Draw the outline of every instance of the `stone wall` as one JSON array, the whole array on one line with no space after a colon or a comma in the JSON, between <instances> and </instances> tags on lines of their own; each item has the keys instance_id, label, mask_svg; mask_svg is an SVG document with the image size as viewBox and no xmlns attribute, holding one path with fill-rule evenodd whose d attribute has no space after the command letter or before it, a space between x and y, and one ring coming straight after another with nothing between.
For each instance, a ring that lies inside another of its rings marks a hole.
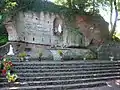
<instances>
[{"instance_id":1,"label":"stone wall","mask_svg":"<svg viewBox=\"0 0 120 90\"><path fill-rule=\"evenodd\" d=\"M64 17L61 15L56 14L52 13L48 13L42 12L38 13L32 12L28 11L30 12L19 12L19 14L15 17L13 21L7 23L6 26L8 33L10 42L11 41L21 41L31 43L46 45L55 46L53 45L60 46L71 46L71 45L75 46L79 46L84 45L84 41L80 42L79 40L84 40L81 34L76 35L70 32L65 25ZM59 24L61 27L61 33L59 32L58 31Z\"/></svg>"},{"instance_id":2,"label":"stone wall","mask_svg":"<svg viewBox=\"0 0 120 90\"><path fill-rule=\"evenodd\" d=\"M101 45L98 49L98 59L101 60L110 60L110 57L114 57L114 60L119 60L120 58L120 43L109 43L111 44L107 44Z\"/></svg>"},{"instance_id":3,"label":"stone wall","mask_svg":"<svg viewBox=\"0 0 120 90\"><path fill-rule=\"evenodd\" d=\"M91 43L93 44L97 44L97 45L104 41L109 37L108 25L109 24L105 22L103 18L101 19L100 17L84 16L76 16L76 17L75 21L71 22L65 17L63 15L59 15L54 13L48 12L40 12L38 13L29 11L27 12L19 12L15 18L14 16L14 19L6 24L6 28L8 32L9 40L12 41L21 41L31 43L46 45L53 46L59 46L63 47L72 46L87 46ZM77 29L77 33L73 33L71 29L74 29L72 28ZM61 32L59 32L58 27L61 26ZM73 24L70 24L71 23ZM68 25L69 24L71 25Z\"/></svg>"},{"instance_id":4,"label":"stone wall","mask_svg":"<svg viewBox=\"0 0 120 90\"><path fill-rule=\"evenodd\" d=\"M14 54L16 55L14 56L18 56L19 52L20 53L26 52L27 56L28 56L33 59L37 59L37 61L39 57L39 53L42 53L42 60L61 60L61 56L59 55L58 51L61 50L63 54L62 58L65 60L83 60L83 58L86 58L87 60L86 54L88 57L88 51L90 56L92 54L94 57L94 53L88 49L84 49L70 48L62 48L58 47L56 48L52 48L49 46L45 46L37 44L28 43L20 42L10 42L5 45L1 47L0 48L0 56L4 56L7 55L8 51L9 52L10 45L12 45ZM87 58L90 59L95 59L97 58L89 57L91 58Z\"/></svg>"},{"instance_id":5,"label":"stone wall","mask_svg":"<svg viewBox=\"0 0 120 90\"><path fill-rule=\"evenodd\" d=\"M53 32L52 33L53 26L53 22L54 18L52 14L51 18L48 18L51 16L47 16L50 14L44 14L43 12L36 14L38 13L26 12L22 13L22 11L19 15L19 18L17 20L17 25L18 25L17 29L19 36L19 40L21 41L30 42L28 43L33 43L46 44L51 45L51 43L53 43L51 39L53 39L51 36Z\"/></svg>"}]
</instances>

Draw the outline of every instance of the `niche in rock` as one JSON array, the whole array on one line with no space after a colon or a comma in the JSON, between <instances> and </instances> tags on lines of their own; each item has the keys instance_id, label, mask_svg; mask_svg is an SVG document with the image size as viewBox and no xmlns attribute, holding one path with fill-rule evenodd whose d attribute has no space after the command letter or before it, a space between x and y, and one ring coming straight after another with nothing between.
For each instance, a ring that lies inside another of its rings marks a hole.
<instances>
[{"instance_id":1,"label":"niche in rock","mask_svg":"<svg viewBox=\"0 0 120 90\"><path fill-rule=\"evenodd\" d=\"M54 35L57 35L58 36L63 34L63 28L62 19L58 18L55 18L53 22L53 31Z\"/></svg>"}]
</instances>

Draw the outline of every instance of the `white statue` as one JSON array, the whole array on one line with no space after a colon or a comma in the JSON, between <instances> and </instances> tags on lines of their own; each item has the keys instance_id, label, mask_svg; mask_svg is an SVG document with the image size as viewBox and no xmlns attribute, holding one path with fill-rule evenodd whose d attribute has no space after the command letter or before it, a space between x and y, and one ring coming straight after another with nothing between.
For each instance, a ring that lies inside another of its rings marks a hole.
<instances>
[{"instance_id":1,"label":"white statue","mask_svg":"<svg viewBox=\"0 0 120 90\"><path fill-rule=\"evenodd\" d=\"M62 32L62 28L60 24L59 24L58 28L58 32L62 33L60 32Z\"/></svg>"},{"instance_id":2,"label":"white statue","mask_svg":"<svg viewBox=\"0 0 120 90\"><path fill-rule=\"evenodd\" d=\"M14 55L13 49L12 45L10 45L9 52L8 51L7 55Z\"/></svg>"},{"instance_id":3,"label":"white statue","mask_svg":"<svg viewBox=\"0 0 120 90\"><path fill-rule=\"evenodd\" d=\"M113 62L114 57L115 56L111 56L109 57L111 62L112 60Z\"/></svg>"}]
</instances>

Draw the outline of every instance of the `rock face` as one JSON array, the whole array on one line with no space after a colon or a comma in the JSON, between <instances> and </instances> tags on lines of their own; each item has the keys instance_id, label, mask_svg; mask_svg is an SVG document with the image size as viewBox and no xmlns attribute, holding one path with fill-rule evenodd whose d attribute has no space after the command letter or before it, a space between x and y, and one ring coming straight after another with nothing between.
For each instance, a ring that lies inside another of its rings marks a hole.
<instances>
[{"instance_id":1,"label":"rock face","mask_svg":"<svg viewBox=\"0 0 120 90\"><path fill-rule=\"evenodd\" d=\"M94 17L96 16L77 16L76 19L76 28L77 26L82 34L83 32L83 34L85 37L85 41L86 45L89 45L90 43L96 45L98 45L102 43L109 38L109 36L108 23L106 22L105 21L102 17L98 16Z\"/></svg>"},{"instance_id":2,"label":"rock face","mask_svg":"<svg viewBox=\"0 0 120 90\"><path fill-rule=\"evenodd\" d=\"M10 42L11 41L21 41L31 43L47 45L54 46L54 45L61 46L87 46L91 43L96 44L98 44L107 39L109 35L108 27L108 23L105 22L101 17L83 16L76 16L76 17L75 21L71 22L67 20L66 22L66 19L67 17L49 12L45 13L46 12L41 12L37 13L35 12L30 11L26 12L19 12L17 16L11 21L7 23L5 25L8 32ZM71 31L74 31L70 28L80 29L73 32ZM73 26L68 25L69 22L74 24L73 25ZM61 30L60 32L59 30L59 25Z\"/></svg>"},{"instance_id":3,"label":"rock face","mask_svg":"<svg viewBox=\"0 0 120 90\"><path fill-rule=\"evenodd\" d=\"M85 47L92 43L93 44L97 45L104 41L109 36L108 27L107 29L108 24L102 19L99 17L81 16L76 16L75 21L71 22L66 18L69 18L62 15L49 12L34 12L30 11L24 12L21 11L10 21L6 23L5 24L8 33L8 37L9 41L13 41L22 42L22 45L16 45L14 51L15 49L16 54L22 51L27 51L25 50L26 48L31 49L29 48L33 49L31 51L35 54L30 54L34 57L37 57L38 52L35 52L38 50L42 48L45 52L47 54L43 54L47 57L43 57L45 58L49 57L50 58L54 58L51 56L51 52L47 49L49 49L52 47L57 48L55 47L59 47L60 50L64 48L65 49L69 47L73 47L71 48L69 48L75 52L83 52L85 50L80 50L74 51L73 48L78 47ZM68 55L68 57L73 56L72 58L77 59L77 57L81 58L81 54L79 53L75 53L72 55ZM18 50L16 50L20 48L22 49ZM65 58L67 57L65 54ZM50 56L50 57L48 56L49 54Z\"/></svg>"}]
</instances>

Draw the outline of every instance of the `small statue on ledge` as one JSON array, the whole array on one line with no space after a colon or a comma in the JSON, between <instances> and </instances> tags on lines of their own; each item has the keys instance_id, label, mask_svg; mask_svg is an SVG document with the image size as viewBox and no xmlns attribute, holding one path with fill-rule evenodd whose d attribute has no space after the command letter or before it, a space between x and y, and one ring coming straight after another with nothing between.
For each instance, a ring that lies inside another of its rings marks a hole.
<instances>
[{"instance_id":1,"label":"small statue on ledge","mask_svg":"<svg viewBox=\"0 0 120 90\"><path fill-rule=\"evenodd\" d=\"M14 55L13 49L12 45L10 45L9 52L8 51L7 55Z\"/></svg>"}]
</instances>

